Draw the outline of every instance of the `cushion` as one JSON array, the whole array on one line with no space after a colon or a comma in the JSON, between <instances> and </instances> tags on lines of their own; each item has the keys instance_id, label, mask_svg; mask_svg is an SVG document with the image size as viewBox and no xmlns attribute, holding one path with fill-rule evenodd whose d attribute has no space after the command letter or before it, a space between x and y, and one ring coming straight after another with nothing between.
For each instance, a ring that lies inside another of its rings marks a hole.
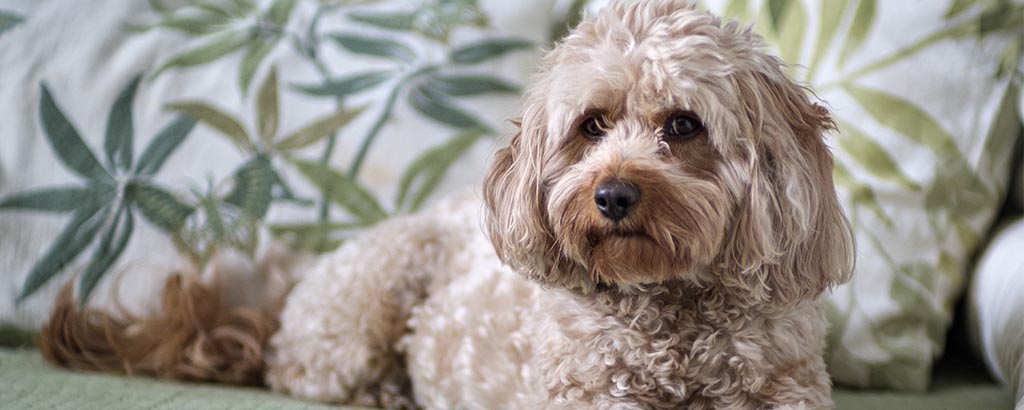
<instances>
[{"instance_id":1,"label":"cushion","mask_svg":"<svg viewBox=\"0 0 1024 410\"><path fill-rule=\"evenodd\" d=\"M158 381L146 378L134 378L94 373L68 371L54 368L45 363L35 350L0 349L0 403L0 409L43 408L57 410L132 410L142 408L156 410L196 409L215 410L253 409L310 410L330 409L353 410L357 408L321 405L271 393L258 389ZM976 363L965 361L951 361L937 370L934 386L926 393L838 389L833 393L838 410L890 410L977 409L1000 410L1013 408L1011 397L988 378L983 368L978 368Z\"/></svg>"},{"instance_id":2,"label":"cushion","mask_svg":"<svg viewBox=\"0 0 1024 410\"><path fill-rule=\"evenodd\" d=\"M4 80L0 84L0 118L4 119L4 142L0 158L0 322L34 329L42 323L60 286L70 281L97 306L111 306L113 284L119 283L121 301L131 310L148 309L165 275L174 272L257 271L282 254L280 244L290 245L290 252L326 253L361 229L394 214L415 211L429 199L461 187L479 184L498 135L509 134L506 119L515 115L519 88L534 69L546 39L550 9L542 1L516 2L459 0L389 1L340 6L313 0L206 0L195 2L148 2L52 0L12 2L5 11L0 56Z\"/></svg>"},{"instance_id":3,"label":"cushion","mask_svg":"<svg viewBox=\"0 0 1024 410\"><path fill-rule=\"evenodd\" d=\"M1004 225L995 235L984 251L973 274L972 284L968 299L969 324L974 345L995 377L1008 386L1019 403L1024 393L1024 323L1021 319L1024 315L1024 266L1024 218L1018 216Z\"/></svg>"},{"instance_id":4,"label":"cushion","mask_svg":"<svg viewBox=\"0 0 1024 410\"><path fill-rule=\"evenodd\" d=\"M851 281L835 289L827 298L832 326L826 359L835 382L850 386L924 390L929 384L932 362L941 354L955 301L963 290L969 259L985 236L1007 191L1009 162L1019 126L1015 108L1016 86L1012 79L1021 45L1019 37L1021 5L1014 3L943 1L919 2L844 1L733 1L708 1L709 8L754 25L790 64L793 75L811 87L832 110L839 129L831 141L836 158L835 180L857 238L857 266Z\"/></svg>"}]
</instances>

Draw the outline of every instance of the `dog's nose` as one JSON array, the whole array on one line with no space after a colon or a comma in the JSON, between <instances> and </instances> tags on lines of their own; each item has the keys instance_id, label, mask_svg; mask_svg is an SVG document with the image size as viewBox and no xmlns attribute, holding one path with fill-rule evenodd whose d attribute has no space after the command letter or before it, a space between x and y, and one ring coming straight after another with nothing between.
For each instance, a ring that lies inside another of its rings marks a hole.
<instances>
[{"instance_id":1,"label":"dog's nose","mask_svg":"<svg viewBox=\"0 0 1024 410\"><path fill-rule=\"evenodd\" d=\"M594 197L595 203L603 216L614 221L618 221L627 216L631 209L640 200L640 193L634 185L616 179L601 183L597 188Z\"/></svg>"}]
</instances>

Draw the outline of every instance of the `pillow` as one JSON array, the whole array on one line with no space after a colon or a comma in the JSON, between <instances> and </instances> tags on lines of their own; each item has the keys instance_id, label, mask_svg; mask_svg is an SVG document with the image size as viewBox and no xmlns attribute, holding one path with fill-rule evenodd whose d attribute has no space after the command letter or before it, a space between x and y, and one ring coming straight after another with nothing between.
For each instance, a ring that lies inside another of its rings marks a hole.
<instances>
[{"instance_id":1,"label":"pillow","mask_svg":"<svg viewBox=\"0 0 1024 410\"><path fill-rule=\"evenodd\" d=\"M1024 218L1017 217L998 230L982 255L974 272L968 299L968 326L974 347L979 351L990 371L998 380L1009 387L1018 403L1024 395L1024 323L1021 319L1024 315L1024 276L1024 224Z\"/></svg>"},{"instance_id":2,"label":"pillow","mask_svg":"<svg viewBox=\"0 0 1024 410\"><path fill-rule=\"evenodd\" d=\"M132 310L148 307L166 275L173 272L254 271L279 264L281 242L300 252L325 253L361 229L393 214L414 211L430 199L460 187L479 184L497 136L509 133L504 121L516 114L518 90L535 67L547 35L550 9L544 3L460 0L341 2L303 0L97 1L57 0L0 6L0 52L0 118L5 119L0 156L0 322L36 329L45 319L58 288L71 280L96 306L110 306L113 277L120 277L121 300Z\"/></svg>"},{"instance_id":3,"label":"pillow","mask_svg":"<svg viewBox=\"0 0 1024 410\"><path fill-rule=\"evenodd\" d=\"M920 390L928 387L932 363L942 352L955 301L962 291L969 259L988 230L1007 190L1008 163L1019 124L1013 107L1016 85L1011 79L1021 47L1019 15L1024 9L1019 3L943 1L922 2L842 1L826 0L708 1L710 9L752 24L791 66L793 75L807 84L831 109L839 129L831 141L836 158L835 181L856 234L858 265L850 282L835 289L827 298L831 329L826 359L834 382L852 386Z\"/></svg>"}]
</instances>

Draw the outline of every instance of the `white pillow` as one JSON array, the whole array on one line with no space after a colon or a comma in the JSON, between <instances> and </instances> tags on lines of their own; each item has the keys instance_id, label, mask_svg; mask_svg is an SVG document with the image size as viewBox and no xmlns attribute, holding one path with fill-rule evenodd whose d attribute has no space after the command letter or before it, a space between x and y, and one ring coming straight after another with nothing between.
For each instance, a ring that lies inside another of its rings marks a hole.
<instances>
[{"instance_id":1,"label":"white pillow","mask_svg":"<svg viewBox=\"0 0 1024 410\"><path fill-rule=\"evenodd\" d=\"M1018 217L997 232L982 256L975 271L968 299L968 320L973 344L979 351L992 374L1011 389L1018 403L1024 395L1024 218Z\"/></svg>"}]
</instances>

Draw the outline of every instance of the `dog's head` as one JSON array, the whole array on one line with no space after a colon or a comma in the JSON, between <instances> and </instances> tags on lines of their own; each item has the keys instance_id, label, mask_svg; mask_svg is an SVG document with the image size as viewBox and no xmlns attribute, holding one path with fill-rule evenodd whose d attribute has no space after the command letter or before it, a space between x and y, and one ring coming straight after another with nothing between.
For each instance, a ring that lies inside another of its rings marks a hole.
<instances>
[{"instance_id":1,"label":"dog's head","mask_svg":"<svg viewBox=\"0 0 1024 410\"><path fill-rule=\"evenodd\" d=\"M828 286L846 279L852 269L852 235L831 183L832 159L822 136L833 124L826 109L809 101L804 89L785 76L780 59L763 51L757 35L677 0L610 4L599 15L585 20L544 58L542 69L526 92L518 132L507 147L498 152L484 184L488 232L500 257L516 270L542 283L588 292L600 283L625 288L671 280L691 280L752 301L792 302L816 296Z\"/></svg>"}]
</instances>

